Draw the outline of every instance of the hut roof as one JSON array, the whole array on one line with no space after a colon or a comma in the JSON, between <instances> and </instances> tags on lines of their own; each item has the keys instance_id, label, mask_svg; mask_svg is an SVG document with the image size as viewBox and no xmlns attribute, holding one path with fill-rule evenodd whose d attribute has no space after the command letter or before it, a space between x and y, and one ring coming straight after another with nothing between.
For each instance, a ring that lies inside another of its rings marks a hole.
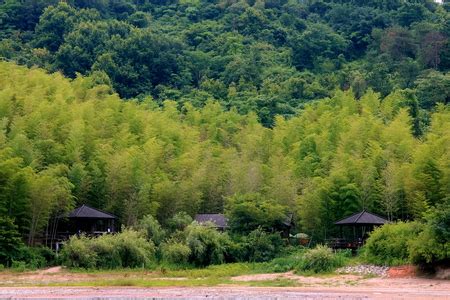
<instances>
[{"instance_id":1,"label":"hut roof","mask_svg":"<svg viewBox=\"0 0 450 300\"><path fill-rule=\"evenodd\" d=\"M282 221L282 224L289 227L294 226L294 215L293 213L289 213L285 216L287 217Z\"/></svg>"},{"instance_id":2,"label":"hut roof","mask_svg":"<svg viewBox=\"0 0 450 300\"><path fill-rule=\"evenodd\" d=\"M117 217L112 214L91 207L86 205L82 205L82 206L76 208L68 214L68 218L82 218L101 219L116 219Z\"/></svg>"},{"instance_id":3,"label":"hut roof","mask_svg":"<svg viewBox=\"0 0 450 300\"><path fill-rule=\"evenodd\" d=\"M341 220L334 223L336 225L382 225L389 222L387 220L379 216L372 213L368 212L365 210L362 211L354 214Z\"/></svg>"},{"instance_id":4,"label":"hut roof","mask_svg":"<svg viewBox=\"0 0 450 300\"><path fill-rule=\"evenodd\" d=\"M195 217L195 222L196 220L199 224L203 224L208 222L212 222L216 227L221 228L227 228L228 226L228 221L226 217L222 214L197 214Z\"/></svg>"}]
</instances>

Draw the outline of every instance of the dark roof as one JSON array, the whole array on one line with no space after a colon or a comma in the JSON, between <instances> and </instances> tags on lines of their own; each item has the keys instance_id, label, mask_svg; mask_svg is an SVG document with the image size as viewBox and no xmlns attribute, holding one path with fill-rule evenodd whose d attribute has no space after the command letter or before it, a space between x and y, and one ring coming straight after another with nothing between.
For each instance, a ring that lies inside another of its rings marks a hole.
<instances>
[{"instance_id":1,"label":"dark roof","mask_svg":"<svg viewBox=\"0 0 450 300\"><path fill-rule=\"evenodd\" d=\"M341 220L334 223L334 224L339 225L382 225L389 222L387 220L383 218L372 213L368 212L365 210L362 211L354 214Z\"/></svg>"},{"instance_id":2,"label":"dark roof","mask_svg":"<svg viewBox=\"0 0 450 300\"><path fill-rule=\"evenodd\" d=\"M195 217L195 222L196 220L199 224L203 224L208 222L212 222L216 227L220 228L224 228L228 227L228 219L222 214L197 214Z\"/></svg>"},{"instance_id":3,"label":"dark roof","mask_svg":"<svg viewBox=\"0 0 450 300\"><path fill-rule=\"evenodd\" d=\"M289 213L285 216L287 217L282 221L282 224L289 227L294 226L294 215L293 213Z\"/></svg>"},{"instance_id":4,"label":"dark roof","mask_svg":"<svg viewBox=\"0 0 450 300\"><path fill-rule=\"evenodd\" d=\"M86 218L105 219L116 219L117 217L112 214L90 207L86 205L83 205L77 208L76 208L68 214L68 218Z\"/></svg>"}]
</instances>

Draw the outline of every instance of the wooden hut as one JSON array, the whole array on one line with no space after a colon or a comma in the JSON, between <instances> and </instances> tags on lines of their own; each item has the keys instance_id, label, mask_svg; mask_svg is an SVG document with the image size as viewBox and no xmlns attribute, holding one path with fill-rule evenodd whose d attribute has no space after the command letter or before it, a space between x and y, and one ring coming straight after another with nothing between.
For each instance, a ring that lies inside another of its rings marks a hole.
<instances>
[{"instance_id":1,"label":"wooden hut","mask_svg":"<svg viewBox=\"0 0 450 300\"><path fill-rule=\"evenodd\" d=\"M347 248L354 249L358 248L362 246L369 233L377 226L381 226L389 222L386 219L373 213L364 210L354 214L345 218L334 223L335 225L340 226L341 237L330 241L330 246L334 248Z\"/></svg>"},{"instance_id":2,"label":"wooden hut","mask_svg":"<svg viewBox=\"0 0 450 300\"><path fill-rule=\"evenodd\" d=\"M213 225L217 230L223 231L227 229L228 227L228 219L222 214L197 214L194 220L200 224L204 225L209 223Z\"/></svg>"},{"instance_id":3,"label":"wooden hut","mask_svg":"<svg viewBox=\"0 0 450 300\"><path fill-rule=\"evenodd\" d=\"M114 233L116 230L116 225L117 217L110 213L83 204L82 206L78 207L66 214L59 216L58 219L57 239L62 240L66 239L70 236L76 234L84 234L93 236L108 233Z\"/></svg>"}]
</instances>

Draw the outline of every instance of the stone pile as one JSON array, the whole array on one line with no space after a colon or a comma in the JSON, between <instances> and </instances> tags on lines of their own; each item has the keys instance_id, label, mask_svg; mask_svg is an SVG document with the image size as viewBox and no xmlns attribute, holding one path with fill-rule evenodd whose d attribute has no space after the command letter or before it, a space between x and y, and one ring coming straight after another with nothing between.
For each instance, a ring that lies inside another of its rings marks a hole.
<instances>
[{"instance_id":1,"label":"stone pile","mask_svg":"<svg viewBox=\"0 0 450 300\"><path fill-rule=\"evenodd\" d=\"M387 274L389 267L370 265L357 265L355 266L349 266L341 268L339 268L336 272L341 274L345 273L346 274L351 274L368 275L372 275L376 276L383 277L387 276Z\"/></svg>"}]
</instances>

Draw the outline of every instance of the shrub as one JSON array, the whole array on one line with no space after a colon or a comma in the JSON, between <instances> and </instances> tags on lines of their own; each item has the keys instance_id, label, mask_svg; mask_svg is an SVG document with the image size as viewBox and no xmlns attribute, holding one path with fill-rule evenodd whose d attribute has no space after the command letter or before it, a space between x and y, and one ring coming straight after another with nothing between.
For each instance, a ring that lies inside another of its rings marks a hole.
<instances>
[{"instance_id":1,"label":"shrub","mask_svg":"<svg viewBox=\"0 0 450 300\"><path fill-rule=\"evenodd\" d=\"M187 226L193 222L193 221L192 217L185 212L180 212L176 214L167 222L167 225L171 232L180 231L184 230Z\"/></svg>"},{"instance_id":2,"label":"shrub","mask_svg":"<svg viewBox=\"0 0 450 300\"><path fill-rule=\"evenodd\" d=\"M316 273L329 272L335 269L344 265L344 256L334 254L331 248L319 244L316 248L308 250L304 254L298 265L297 270L300 271L311 272Z\"/></svg>"},{"instance_id":3,"label":"shrub","mask_svg":"<svg viewBox=\"0 0 450 300\"><path fill-rule=\"evenodd\" d=\"M270 272L285 272L296 269L301 261L302 261L303 257L305 251L302 249L294 252L286 256L276 258L269 262L269 268Z\"/></svg>"},{"instance_id":4,"label":"shrub","mask_svg":"<svg viewBox=\"0 0 450 300\"><path fill-rule=\"evenodd\" d=\"M228 235L219 232L211 226L200 225L197 223L193 223L186 228L186 242L191 251L190 260L193 264L200 266L204 266L212 264L218 264L224 262L225 254L227 250L228 246L231 242Z\"/></svg>"},{"instance_id":5,"label":"shrub","mask_svg":"<svg viewBox=\"0 0 450 300\"><path fill-rule=\"evenodd\" d=\"M111 269L118 268L122 266L122 261L116 244L116 240L115 236L111 235L103 235L91 241L90 249L96 254L96 267L103 269Z\"/></svg>"},{"instance_id":6,"label":"shrub","mask_svg":"<svg viewBox=\"0 0 450 300\"><path fill-rule=\"evenodd\" d=\"M155 255L155 247L153 242L147 240L140 234L142 233L132 230L125 230L120 233L113 236L114 244L119 254L121 261L121 267L128 267L132 268L137 267L144 267L150 263L154 259Z\"/></svg>"},{"instance_id":7,"label":"shrub","mask_svg":"<svg viewBox=\"0 0 450 300\"><path fill-rule=\"evenodd\" d=\"M180 242L175 241L171 241L166 243L162 243L160 247L163 260L170 263L179 264L186 264L188 261L189 257L191 253L191 249L185 244Z\"/></svg>"},{"instance_id":8,"label":"shrub","mask_svg":"<svg viewBox=\"0 0 450 300\"><path fill-rule=\"evenodd\" d=\"M27 271L25 270L29 269L27 265L24 261L17 261L13 260L12 263L11 268L15 271L20 272Z\"/></svg>"},{"instance_id":9,"label":"shrub","mask_svg":"<svg viewBox=\"0 0 450 300\"><path fill-rule=\"evenodd\" d=\"M46 247L32 247L22 246L17 256L16 261L20 261L25 263L25 264L28 269L32 269L43 268L54 264L55 260L55 253L50 249Z\"/></svg>"},{"instance_id":10,"label":"shrub","mask_svg":"<svg viewBox=\"0 0 450 300\"><path fill-rule=\"evenodd\" d=\"M362 256L367 262L379 265L398 265L408 263L410 263L408 246L411 240L417 239L419 234L423 228L422 224L414 222L405 223L400 222L393 224L387 224L374 230L366 242L362 250Z\"/></svg>"},{"instance_id":11,"label":"shrub","mask_svg":"<svg viewBox=\"0 0 450 300\"><path fill-rule=\"evenodd\" d=\"M147 215L142 218L139 222L136 228L144 231L148 239L153 241L155 245L159 245L164 239L166 235L166 233L164 229L162 229L159 223L153 216L149 215Z\"/></svg>"},{"instance_id":12,"label":"shrub","mask_svg":"<svg viewBox=\"0 0 450 300\"><path fill-rule=\"evenodd\" d=\"M96 267L97 261L97 254L90 248L91 240L87 237L82 235L80 236L72 236L66 243L63 248L61 252L61 260L62 264L68 267L83 268L92 268Z\"/></svg>"},{"instance_id":13,"label":"shrub","mask_svg":"<svg viewBox=\"0 0 450 300\"><path fill-rule=\"evenodd\" d=\"M253 262L261 262L268 261L274 258L279 251L282 245L282 240L279 234L275 233L269 234L263 231L261 227L249 233L251 234L244 238L246 251L245 260Z\"/></svg>"},{"instance_id":14,"label":"shrub","mask_svg":"<svg viewBox=\"0 0 450 300\"><path fill-rule=\"evenodd\" d=\"M138 267L145 267L154 259L155 253L155 249L154 244L150 241L146 240L142 233L132 230L126 230L115 235L105 235L95 238L88 238L84 236L76 237L71 237L64 247L61 252L61 260L64 265L69 267L84 268L101 268L105 269L125 267L133 268Z\"/></svg>"},{"instance_id":15,"label":"shrub","mask_svg":"<svg viewBox=\"0 0 450 300\"><path fill-rule=\"evenodd\" d=\"M418 238L410 241L409 246L410 258L413 263L425 265L428 264L435 264L444 263L450 259L450 203L445 203L447 204L440 205L430 211L426 217L427 222L424 226L424 230L419 234Z\"/></svg>"}]
</instances>

